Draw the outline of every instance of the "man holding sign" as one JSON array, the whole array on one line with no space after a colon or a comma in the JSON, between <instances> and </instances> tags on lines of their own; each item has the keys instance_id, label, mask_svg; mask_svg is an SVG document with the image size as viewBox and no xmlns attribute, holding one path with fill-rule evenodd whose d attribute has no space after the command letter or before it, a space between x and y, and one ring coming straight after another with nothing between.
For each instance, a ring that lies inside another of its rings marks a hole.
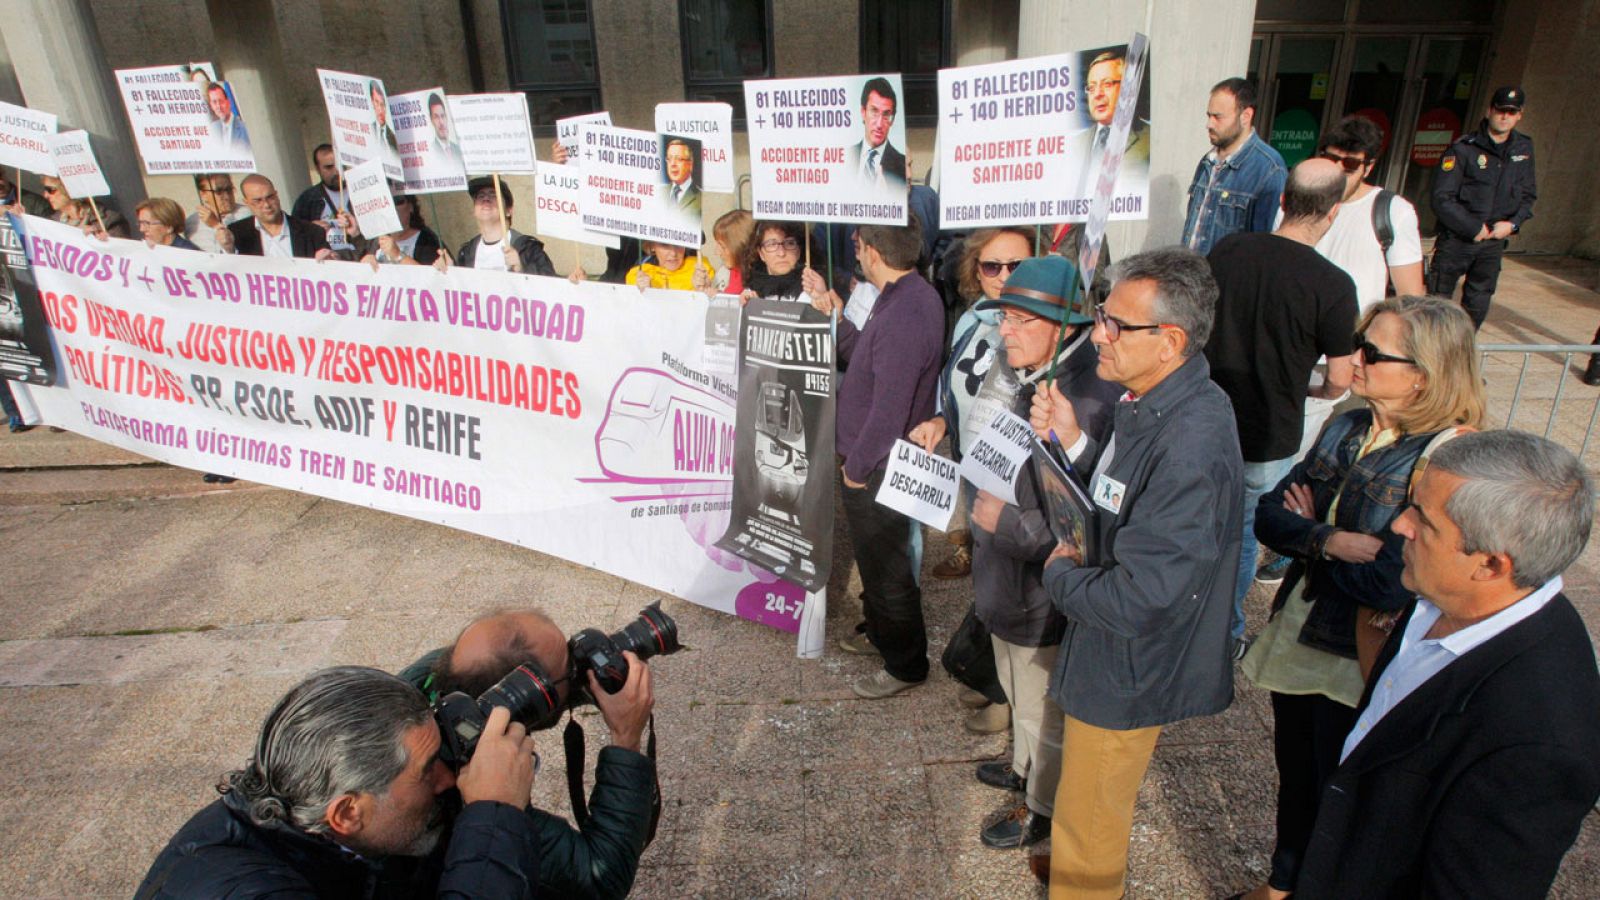
<instances>
[{"instance_id":1,"label":"man holding sign","mask_svg":"<svg viewBox=\"0 0 1600 900\"><path fill-rule=\"evenodd\" d=\"M1231 407L1200 351L1211 330L1218 290L1205 259L1186 249L1170 248L1130 256L1112 269L1112 294L1096 310L1091 339L1099 352L1097 374L1128 389L1112 412L1112 433L1093 470L1088 492L1096 508L1099 558L1086 564L1078 547L1059 543L1045 563L1044 588L1068 623L1049 683L1049 694L1064 712L1062 767L1052 828L1050 880L1053 895L1119 897L1123 891L1135 801L1163 724L1224 711L1233 697L1228 635L1242 524L1242 462ZM1041 438L1072 447L1085 437L1073 402L1053 385L1033 397L1031 423Z\"/></svg>"},{"instance_id":2,"label":"man holding sign","mask_svg":"<svg viewBox=\"0 0 1600 900\"><path fill-rule=\"evenodd\" d=\"M1014 738L1012 758L982 763L977 767L977 779L990 786L1025 790L1026 802L980 832L984 845L999 848L1026 846L1049 836L1060 772L1063 718L1060 708L1045 697L1065 625L1043 587L1043 565L1055 544L1032 466L1024 465L1015 483L1016 505L1008 504L986 491L979 491L972 507L973 558L972 572L976 614L992 635L999 680L1010 705ZM1089 337L1091 319L1071 310L1078 278L1073 264L1063 257L1051 256L1023 260L1005 283L997 300L980 299L974 311L1001 310L999 333L1005 356L993 363L1012 367L1021 385L1012 410L1025 415L1036 387L1049 378L1075 411L1081 435L1061 451L1073 466L1091 470L1110 430L1111 411L1122 389L1096 375L1097 353ZM911 438L930 450L945 433L943 418L927 421L912 431Z\"/></svg>"}]
</instances>

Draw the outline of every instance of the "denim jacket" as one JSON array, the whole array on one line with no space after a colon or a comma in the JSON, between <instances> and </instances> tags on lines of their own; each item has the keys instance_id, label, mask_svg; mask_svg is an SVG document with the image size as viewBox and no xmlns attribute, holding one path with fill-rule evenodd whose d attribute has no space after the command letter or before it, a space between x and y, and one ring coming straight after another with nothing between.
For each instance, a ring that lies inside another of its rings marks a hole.
<instances>
[{"instance_id":1,"label":"denim jacket","mask_svg":"<svg viewBox=\"0 0 1600 900\"><path fill-rule=\"evenodd\" d=\"M1183 244L1205 256L1222 237L1239 232L1271 232L1285 184L1287 171L1282 155L1252 131L1243 147L1219 163L1209 151L1199 162L1189 189L1187 210L1183 232ZM1213 169L1218 166L1223 169L1211 184Z\"/></svg>"},{"instance_id":2,"label":"denim jacket","mask_svg":"<svg viewBox=\"0 0 1600 900\"><path fill-rule=\"evenodd\" d=\"M1311 452L1272 490L1261 497L1256 513L1255 534L1264 545L1294 560L1273 602L1274 613L1281 608L1300 579L1306 578L1305 601L1314 603L1299 637L1300 643L1354 659L1357 605L1384 611L1402 610L1415 596L1401 585L1403 540L1388 527L1405 507L1414 465L1435 433L1405 435L1395 443L1356 459L1371 426L1371 412L1362 408L1331 419ZM1374 561L1361 565L1323 558L1326 541L1338 529L1380 537L1384 545ZM1284 493L1294 482L1309 485L1314 496L1314 520L1284 509ZM1325 523L1328 509L1342 492L1334 526Z\"/></svg>"}]
</instances>

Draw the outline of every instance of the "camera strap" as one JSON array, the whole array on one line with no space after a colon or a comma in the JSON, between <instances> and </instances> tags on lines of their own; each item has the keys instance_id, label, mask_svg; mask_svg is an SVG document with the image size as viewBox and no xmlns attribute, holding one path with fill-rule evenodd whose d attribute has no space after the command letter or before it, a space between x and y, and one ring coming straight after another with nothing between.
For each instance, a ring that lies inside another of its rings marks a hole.
<instances>
[{"instance_id":1,"label":"camera strap","mask_svg":"<svg viewBox=\"0 0 1600 900\"><path fill-rule=\"evenodd\" d=\"M583 780L583 766L585 759L585 735L582 727L571 714L563 735L563 743L566 760L566 771L569 800L574 820L580 831L588 823L589 815ZM653 781L651 815L645 838L645 847L652 843L657 833L663 805L659 773L656 766L656 734L653 713L648 723L645 753L652 763L652 777Z\"/></svg>"}]
</instances>

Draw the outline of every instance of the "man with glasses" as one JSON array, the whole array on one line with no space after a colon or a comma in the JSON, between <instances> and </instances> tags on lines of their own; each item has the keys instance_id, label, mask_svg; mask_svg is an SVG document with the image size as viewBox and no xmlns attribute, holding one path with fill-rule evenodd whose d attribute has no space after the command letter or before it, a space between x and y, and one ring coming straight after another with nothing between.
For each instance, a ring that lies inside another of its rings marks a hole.
<instances>
[{"instance_id":1,"label":"man with glasses","mask_svg":"<svg viewBox=\"0 0 1600 900\"><path fill-rule=\"evenodd\" d=\"M1199 351L1209 338L1218 289L1204 258L1176 246L1130 256L1112 268L1110 296L1097 310L1090 338L1098 350L1097 375L1126 389L1112 411L1111 435L1102 449L1090 438L1087 449L1098 457L1088 482L1100 558L1085 560L1080 548L1060 542L1046 560L1043 579L1047 594L1067 621L1048 691L1065 714L1062 766L1052 825L1050 880L1052 895L1118 898L1123 893L1135 801L1162 726L1185 719L1219 713L1231 703L1233 680L1228 658L1228 628L1243 514L1241 461L1228 398L1210 378L1210 366ZM1071 448L1085 435L1073 403L1053 385L1034 396L1030 421L1039 437Z\"/></svg>"},{"instance_id":2,"label":"man with glasses","mask_svg":"<svg viewBox=\"0 0 1600 900\"><path fill-rule=\"evenodd\" d=\"M236 201L236 192L231 176L226 174L206 174L193 176L199 198L199 205L185 220L184 237L201 250L213 253L223 252L219 245L216 233L217 228L241 221L251 216L250 208Z\"/></svg>"},{"instance_id":3,"label":"man with glasses","mask_svg":"<svg viewBox=\"0 0 1600 900\"><path fill-rule=\"evenodd\" d=\"M1428 293L1449 298L1465 275L1461 303L1477 327L1481 327L1490 307L1507 241L1531 216L1536 194L1532 139L1515 129L1522 116L1526 96L1520 87L1508 86L1497 89L1479 129L1457 139L1442 156L1432 192L1432 205L1438 221Z\"/></svg>"},{"instance_id":4,"label":"man with glasses","mask_svg":"<svg viewBox=\"0 0 1600 900\"><path fill-rule=\"evenodd\" d=\"M667 179L663 199L669 208L681 210L692 216L697 226L701 218L701 193L695 177L695 153L688 142L680 139L673 139L666 144L664 150L664 168Z\"/></svg>"},{"instance_id":5,"label":"man with glasses","mask_svg":"<svg viewBox=\"0 0 1600 900\"><path fill-rule=\"evenodd\" d=\"M905 155L888 141L898 109L897 95L887 79L876 77L867 81L862 90L861 107L863 141L850 147L847 162L848 170L857 173L861 184L876 191L905 191L907 172Z\"/></svg>"},{"instance_id":6,"label":"man with glasses","mask_svg":"<svg viewBox=\"0 0 1600 900\"><path fill-rule=\"evenodd\" d=\"M440 252L434 262L435 268L443 272L456 265L483 270L502 271L533 275L555 276L555 269L540 240L512 229L513 197L509 188L503 181L499 186L500 204L496 200L494 179L488 177L477 177L468 182L467 192L472 199L474 218L480 233L461 246L453 260L448 252ZM504 226L502 230L501 203L504 210Z\"/></svg>"},{"instance_id":7,"label":"man with glasses","mask_svg":"<svg viewBox=\"0 0 1600 900\"><path fill-rule=\"evenodd\" d=\"M1259 496L1277 485L1298 457L1304 428L1307 396L1332 401L1342 397L1352 381L1351 340L1357 317L1355 286L1348 275L1314 249L1333 224L1347 187L1342 167L1327 159L1311 158L1296 165L1285 186L1282 223L1276 232L1233 234L1219 242L1207 258L1219 289L1214 329L1204 349L1213 379L1230 398L1244 464L1242 539L1231 629L1234 657L1241 659L1246 648L1243 601L1250 589L1258 562L1253 516ZM1312 372L1323 355L1329 360L1322 384L1309 388Z\"/></svg>"},{"instance_id":8,"label":"man with glasses","mask_svg":"<svg viewBox=\"0 0 1600 900\"><path fill-rule=\"evenodd\" d=\"M324 232L314 224L284 213L275 187L270 179L257 173L244 178L240 187L245 201L253 213L252 217L216 227L213 232L220 252L281 258L312 258L319 260L337 257L329 247Z\"/></svg>"},{"instance_id":9,"label":"man with glasses","mask_svg":"<svg viewBox=\"0 0 1600 900\"><path fill-rule=\"evenodd\" d=\"M1125 48L1119 47L1097 53L1085 68L1082 96L1083 109L1090 121L1090 126L1075 137L1078 158L1084 160L1085 167L1077 197L1089 197L1099 172L1098 160L1104 153L1119 100L1125 66ZM1135 117L1130 127L1124 156L1117 180L1122 192L1143 191L1148 182L1150 145L1147 120Z\"/></svg>"},{"instance_id":10,"label":"man with glasses","mask_svg":"<svg viewBox=\"0 0 1600 900\"><path fill-rule=\"evenodd\" d=\"M1416 210L1405 198L1367 182L1377 162L1383 146L1383 134L1373 122L1356 114L1344 118L1320 137L1318 155L1343 167L1346 187L1333 225L1316 245L1317 251L1345 271L1356 284L1358 305L1362 312L1387 295L1392 282L1394 294L1408 296L1425 294L1422 269L1422 253Z\"/></svg>"}]
</instances>

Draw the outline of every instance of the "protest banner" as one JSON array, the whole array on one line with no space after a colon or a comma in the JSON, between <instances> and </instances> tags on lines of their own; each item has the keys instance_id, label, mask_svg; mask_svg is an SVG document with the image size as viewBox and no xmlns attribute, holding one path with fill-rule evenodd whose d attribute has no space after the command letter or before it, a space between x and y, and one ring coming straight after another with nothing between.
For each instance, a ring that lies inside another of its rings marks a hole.
<instances>
[{"instance_id":1,"label":"protest banner","mask_svg":"<svg viewBox=\"0 0 1600 900\"><path fill-rule=\"evenodd\" d=\"M1136 173L1142 167L1145 187L1148 183L1148 137L1142 142L1143 160L1139 159L1136 151L1141 145L1128 137L1135 134L1136 116L1143 90L1143 75L1148 65L1148 38L1137 31L1125 51L1123 64L1120 68L1121 86L1107 140L1099 150L1099 157L1092 160L1096 177L1078 261L1081 285L1092 284L1107 221L1116 218L1124 196L1123 170L1132 166Z\"/></svg>"},{"instance_id":2,"label":"protest banner","mask_svg":"<svg viewBox=\"0 0 1600 900\"><path fill-rule=\"evenodd\" d=\"M965 452L958 468L960 476L979 489L986 491L1010 504L1016 504L1015 483L1023 465L1031 458L1032 429L1028 422L1003 409L997 409L984 426L978 430L976 438Z\"/></svg>"},{"instance_id":3,"label":"protest banner","mask_svg":"<svg viewBox=\"0 0 1600 900\"><path fill-rule=\"evenodd\" d=\"M437 87L389 97L389 118L393 123L398 141L406 193L412 195L464 190L467 182L463 156L452 125L443 89Z\"/></svg>"},{"instance_id":4,"label":"protest banner","mask_svg":"<svg viewBox=\"0 0 1600 900\"><path fill-rule=\"evenodd\" d=\"M364 76L318 68L317 72L329 117L333 144L341 171L371 159L381 159L386 176L398 181L404 178L396 135L390 124L386 90L381 81Z\"/></svg>"},{"instance_id":5,"label":"protest banner","mask_svg":"<svg viewBox=\"0 0 1600 900\"><path fill-rule=\"evenodd\" d=\"M745 305L738 348L738 407L732 441L733 488L731 521L716 545L815 592L825 589L830 571L833 519L834 426L834 343L830 318L805 303L771 298L754 298Z\"/></svg>"},{"instance_id":6,"label":"protest banner","mask_svg":"<svg viewBox=\"0 0 1600 900\"><path fill-rule=\"evenodd\" d=\"M586 124L609 126L613 124L609 112L603 111L564 118L556 120L557 139L568 155L567 164L578 165L579 133L582 126Z\"/></svg>"},{"instance_id":7,"label":"protest banner","mask_svg":"<svg viewBox=\"0 0 1600 900\"><path fill-rule=\"evenodd\" d=\"M655 128L658 133L696 138L701 142L701 153L696 167L700 175L700 189L711 192L730 193L735 190L735 176L733 158L732 108L730 104L717 102L696 102L692 103L658 103L655 112Z\"/></svg>"},{"instance_id":8,"label":"protest banner","mask_svg":"<svg viewBox=\"0 0 1600 900\"><path fill-rule=\"evenodd\" d=\"M492 93L488 94L452 95L447 98L448 110L456 130L468 175L515 174L533 174L537 165L526 95L519 93Z\"/></svg>"},{"instance_id":9,"label":"protest banner","mask_svg":"<svg viewBox=\"0 0 1600 900\"><path fill-rule=\"evenodd\" d=\"M744 82L754 215L761 219L905 225L908 217L906 143L899 74L751 81Z\"/></svg>"},{"instance_id":10,"label":"protest banner","mask_svg":"<svg viewBox=\"0 0 1600 900\"><path fill-rule=\"evenodd\" d=\"M54 384L56 377L56 364L38 291L23 248L22 220L11 213L0 214L0 377L46 385Z\"/></svg>"},{"instance_id":11,"label":"protest banner","mask_svg":"<svg viewBox=\"0 0 1600 900\"><path fill-rule=\"evenodd\" d=\"M891 450L884 478L874 501L940 531L947 531L960 485L957 463L926 451L914 444L899 438Z\"/></svg>"},{"instance_id":12,"label":"protest banner","mask_svg":"<svg viewBox=\"0 0 1600 900\"><path fill-rule=\"evenodd\" d=\"M68 193L73 199L87 199L102 231L105 226L94 197L110 195L110 188L94 154L87 132L82 129L49 135L47 139L57 175Z\"/></svg>"},{"instance_id":13,"label":"protest banner","mask_svg":"<svg viewBox=\"0 0 1600 900\"><path fill-rule=\"evenodd\" d=\"M346 171L346 181L350 194L351 210L363 235L370 238L396 233L403 230L381 161L369 160Z\"/></svg>"},{"instance_id":14,"label":"protest banner","mask_svg":"<svg viewBox=\"0 0 1600 900\"><path fill-rule=\"evenodd\" d=\"M55 115L0 101L0 166L31 171L38 174L55 175L55 166L49 150L48 137L57 131L57 119ZM20 186L21 181L19 175L15 182Z\"/></svg>"},{"instance_id":15,"label":"protest banner","mask_svg":"<svg viewBox=\"0 0 1600 900\"><path fill-rule=\"evenodd\" d=\"M544 237L568 240L615 249L620 247L620 237L588 229L583 226L579 210L580 188L580 171L577 167L539 161L537 168L535 196L536 214L536 233Z\"/></svg>"},{"instance_id":16,"label":"protest banner","mask_svg":"<svg viewBox=\"0 0 1600 900\"><path fill-rule=\"evenodd\" d=\"M380 509L508 541L614 574L712 608L802 634L801 651L819 652L824 601L712 545L728 523L733 476L734 384L699 370L709 303L700 293L667 305L627 287L456 268L444 275L427 266L381 266L151 250L138 241L96 241L67 226L27 216L30 259L62 358L62 386L30 390L47 422L166 462Z\"/></svg>"},{"instance_id":17,"label":"protest banner","mask_svg":"<svg viewBox=\"0 0 1600 900\"><path fill-rule=\"evenodd\" d=\"M224 82L212 80L208 69L196 70L192 64L115 70L115 76L147 174L253 172L256 168L249 133L231 88Z\"/></svg>"},{"instance_id":18,"label":"protest banner","mask_svg":"<svg viewBox=\"0 0 1600 900\"><path fill-rule=\"evenodd\" d=\"M592 230L697 249L702 245L700 192L692 169L681 186L670 178L683 174L681 160L699 158L699 142L643 131L586 124L580 128L580 211L584 227Z\"/></svg>"}]
</instances>

